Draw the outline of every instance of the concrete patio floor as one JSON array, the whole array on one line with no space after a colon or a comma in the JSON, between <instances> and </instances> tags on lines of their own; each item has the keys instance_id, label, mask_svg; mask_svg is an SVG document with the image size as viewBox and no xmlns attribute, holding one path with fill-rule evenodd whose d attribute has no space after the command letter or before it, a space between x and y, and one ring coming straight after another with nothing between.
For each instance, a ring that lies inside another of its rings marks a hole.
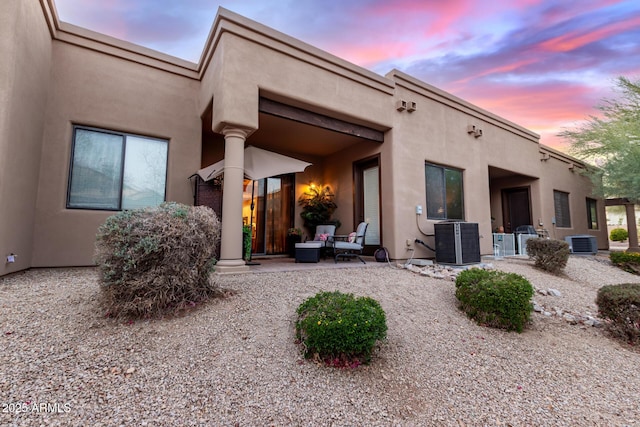
<instances>
[{"instance_id":1,"label":"concrete patio floor","mask_svg":"<svg viewBox=\"0 0 640 427\"><path fill-rule=\"evenodd\" d=\"M385 262L377 262L373 256L361 256L366 261L366 265L356 258L348 260L339 260L336 264L333 258L329 257L320 259L319 263L307 262L302 262L296 263L294 258L286 257L255 257L251 260L260 264L258 265L249 265L250 273L274 272L310 270L327 269L354 268L381 267L389 265Z\"/></svg>"}]
</instances>

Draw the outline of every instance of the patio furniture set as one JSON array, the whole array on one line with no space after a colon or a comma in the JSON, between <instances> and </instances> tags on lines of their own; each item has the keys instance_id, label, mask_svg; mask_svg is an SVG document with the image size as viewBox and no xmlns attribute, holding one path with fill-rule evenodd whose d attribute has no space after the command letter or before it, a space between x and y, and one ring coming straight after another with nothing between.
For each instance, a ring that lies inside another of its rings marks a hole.
<instances>
[{"instance_id":1,"label":"patio furniture set","mask_svg":"<svg viewBox=\"0 0 640 427\"><path fill-rule=\"evenodd\" d=\"M361 222L358 226L355 232L345 235L335 235L335 225L321 225L317 226L314 240L295 244L295 262L319 262L321 256L325 257L331 255L337 263L340 258L345 259L358 258L362 263L366 263L361 256L364 246L366 230L368 225L366 222Z\"/></svg>"}]
</instances>

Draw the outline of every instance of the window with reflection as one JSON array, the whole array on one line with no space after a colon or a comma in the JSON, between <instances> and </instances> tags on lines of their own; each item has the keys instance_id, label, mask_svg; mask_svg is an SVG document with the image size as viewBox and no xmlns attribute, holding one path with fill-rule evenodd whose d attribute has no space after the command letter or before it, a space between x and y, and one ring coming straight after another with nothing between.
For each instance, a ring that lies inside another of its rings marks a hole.
<instances>
[{"instance_id":1,"label":"window with reflection","mask_svg":"<svg viewBox=\"0 0 640 427\"><path fill-rule=\"evenodd\" d=\"M597 200L589 198L586 199L587 208L587 212L588 228L591 229L596 230L598 229L597 206Z\"/></svg>"},{"instance_id":2,"label":"window with reflection","mask_svg":"<svg viewBox=\"0 0 640 427\"><path fill-rule=\"evenodd\" d=\"M461 170L428 163L426 163L425 168L426 183L427 219L455 219L464 220L463 174Z\"/></svg>"},{"instance_id":3,"label":"window with reflection","mask_svg":"<svg viewBox=\"0 0 640 427\"><path fill-rule=\"evenodd\" d=\"M165 200L167 165L168 141L164 140L105 130L77 126L74 129L66 207L71 209L120 210L157 206Z\"/></svg>"},{"instance_id":4,"label":"window with reflection","mask_svg":"<svg viewBox=\"0 0 640 427\"><path fill-rule=\"evenodd\" d=\"M556 190L554 190L554 205L555 221L556 227L565 228L571 228L570 206L569 203L569 193L564 192Z\"/></svg>"}]
</instances>

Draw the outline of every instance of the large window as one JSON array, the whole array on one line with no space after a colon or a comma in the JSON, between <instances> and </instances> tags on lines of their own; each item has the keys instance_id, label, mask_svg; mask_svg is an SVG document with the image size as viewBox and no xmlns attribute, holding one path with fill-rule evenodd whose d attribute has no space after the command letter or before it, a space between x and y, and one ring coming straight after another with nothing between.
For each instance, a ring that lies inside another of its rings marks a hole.
<instances>
[{"instance_id":1,"label":"large window","mask_svg":"<svg viewBox=\"0 0 640 427\"><path fill-rule=\"evenodd\" d=\"M597 208L597 200L589 198L587 198L586 201L587 208L587 212L588 228L594 230L598 229Z\"/></svg>"},{"instance_id":2,"label":"large window","mask_svg":"<svg viewBox=\"0 0 640 427\"><path fill-rule=\"evenodd\" d=\"M569 193L564 192L560 191L554 190L554 200L555 218L556 222L555 223L557 227L567 228L571 228L571 222L569 204Z\"/></svg>"},{"instance_id":3,"label":"large window","mask_svg":"<svg viewBox=\"0 0 640 427\"><path fill-rule=\"evenodd\" d=\"M427 218L432 219L464 219L463 190L462 171L454 169L427 163L425 166L426 184Z\"/></svg>"},{"instance_id":4,"label":"large window","mask_svg":"<svg viewBox=\"0 0 640 427\"><path fill-rule=\"evenodd\" d=\"M167 140L162 140L123 133L75 126L74 133L67 201L67 208L110 210L132 209L159 205L165 198L168 144Z\"/></svg>"}]
</instances>

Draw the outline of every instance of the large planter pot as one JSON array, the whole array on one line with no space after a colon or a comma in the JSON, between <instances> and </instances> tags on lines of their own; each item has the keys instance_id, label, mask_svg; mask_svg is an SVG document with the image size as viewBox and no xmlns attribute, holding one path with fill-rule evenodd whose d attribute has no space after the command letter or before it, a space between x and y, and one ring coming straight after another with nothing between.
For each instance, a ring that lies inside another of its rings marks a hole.
<instances>
[{"instance_id":1,"label":"large planter pot","mask_svg":"<svg viewBox=\"0 0 640 427\"><path fill-rule=\"evenodd\" d=\"M287 250L289 257L295 257L295 245L296 243L300 243L302 239L300 235L288 235L286 239Z\"/></svg>"}]
</instances>

